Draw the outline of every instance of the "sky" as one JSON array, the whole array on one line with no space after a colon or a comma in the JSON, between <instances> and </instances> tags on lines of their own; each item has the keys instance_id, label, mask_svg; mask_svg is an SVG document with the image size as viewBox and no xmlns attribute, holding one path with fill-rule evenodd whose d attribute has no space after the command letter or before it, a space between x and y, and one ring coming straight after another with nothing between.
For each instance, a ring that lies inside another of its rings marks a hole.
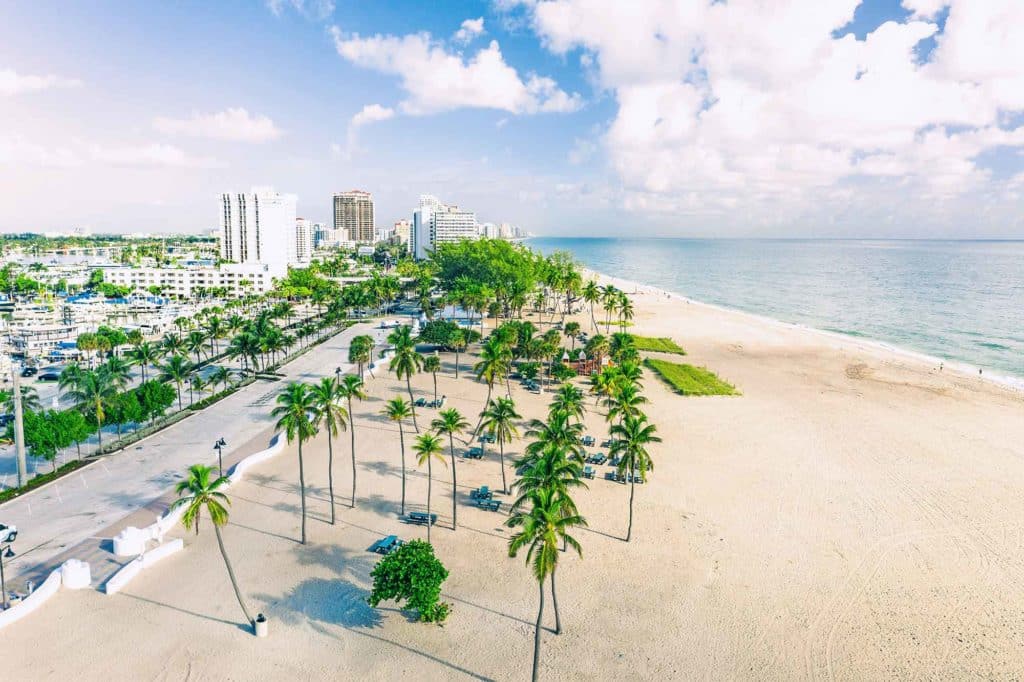
<instances>
[{"instance_id":1,"label":"sky","mask_svg":"<svg viewBox=\"0 0 1024 682\"><path fill-rule=\"evenodd\" d=\"M197 232L217 228L218 195L266 185L298 196L299 216L329 222L332 193L356 188L373 192L378 226L409 217L423 192L476 211L480 221L509 222L538 234L580 236L1024 238L1024 1L1010 0L534 0L451 1L251 0L77 3L9 0L0 15L0 231Z\"/></svg>"}]
</instances>

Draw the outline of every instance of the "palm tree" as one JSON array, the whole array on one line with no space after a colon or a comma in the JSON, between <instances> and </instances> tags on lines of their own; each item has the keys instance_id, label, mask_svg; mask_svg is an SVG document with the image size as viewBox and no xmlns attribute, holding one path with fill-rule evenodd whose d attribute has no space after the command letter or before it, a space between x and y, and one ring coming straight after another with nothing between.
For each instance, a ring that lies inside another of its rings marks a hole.
<instances>
[{"instance_id":1,"label":"palm tree","mask_svg":"<svg viewBox=\"0 0 1024 682\"><path fill-rule=\"evenodd\" d=\"M188 360L183 355L172 355L160 368L161 372L159 378L160 382L174 382L176 386L179 411L182 409L181 390L182 384L187 380L192 368Z\"/></svg>"},{"instance_id":2,"label":"palm tree","mask_svg":"<svg viewBox=\"0 0 1024 682\"><path fill-rule=\"evenodd\" d=\"M623 383L620 377L613 387L609 396L604 402L608 410L607 421L611 422L617 418L620 424L625 417L640 415L640 405L648 403L648 399L641 394L639 385L631 383Z\"/></svg>"},{"instance_id":3,"label":"palm tree","mask_svg":"<svg viewBox=\"0 0 1024 682\"><path fill-rule=\"evenodd\" d=\"M323 377L319 383L312 386L311 391L314 405L316 427L323 423L328 437L328 470L329 492L331 512L331 525L335 525L335 503L333 481L333 453L332 438L337 435L339 430L347 430L348 412L338 402L341 398L337 380L329 377Z\"/></svg>"},{"instance_id":4,"label":"palm tree","mask_svg":"<svg viewBox=\"0 0 1024 682\"><path fill-rule=\"evenodd\" d=\"M570 339L571 343L570 353L574 352L575 348L576 337L578 336L581 330L580 324L574 321L570 321L563 326L563 333L566 338Z\"/></svg>"},{"instance_id":5,"label":"palm tree","mask_svg":"<svg viewBox=\"0 0 1024 682\"><path fill-rule=\"evenodd\" d=\"M373 337L366 335L355 336L351 341L349 347L348 362L359 365L359 377L362 378L364 365L369 363L372 359Z\"/></svg>"},{"instance_id":6,"label":"palm tree","mask_svg":"<svg viewBox=\"0 0 1024 682\"><path fill-rule=\"evenodd\" d=\"M455 377L457 380L459 373L459 353L467 347L468 343L465 333L460 329L458 329L453 331L449 337L449 346L455 351Z\"/></svg>"},{"instance_id":7,"label":"palm tree","mask_svg":"<svg viewBox=\"0 0 1024 682\"><path fill-rule=\"evenodd\" d=\"M568 534L567 530L576 525L586 525L585 520L577 514L564 514L564 501L556 492L549 490L538 490L531 495L529 511L519 511L512 515L506 523L509 528L522 528L509 539L509 557L515 557L523 547L528 547L526 559L539 585L539 603L535 631L535 645L532 672L532 678L534 682L538 679L539 661L544 604L544 583L549 575L552 579L552 597L557 606L554 578L559 556L558 545L560 540L572 547L582 558L582 549L577 540Z\"/></svg>"},{"instance_id":8,"label":"palm tree","mask_svg":"<svg viewBox=\"0 0 1024 682\"><path fill-rule=\"evenodd\" d=\"M142 342L127 353L132 362L140 367L142 375L142 382L145 383L147 379L147 371L148 367L155 364L161 356L160 350L154 344L147 342Z\"/></svg>"},{"instance_id":9,"label":"palm tree","mask_svg":"<svg viewBox=\"0 0 1024 682\"><path fill-rule=\"evenodd\" d=\"M205 331L211 347L210 358L212 358L217 354L218 348L217 341L223 337L225 333L225 323L218 315L212 315L207 318Z\"/></svg>"},{"instance_id":10,"label":"palm tree","mask_svg":"<svg viewBox=\"0 0 1024 682\"><path fill-rule=\"evenodd\" d=\"M430 543L431 528L433 524L431 520L432 465L432 459L437 458L443 465L445 462L441 454L443 447L440 438L434 434L428 432L417 437L413 448L417 455L417 460L419 467L426 463L428 468L427 523L427 542Z\"/></svg>"},{"instance_id":11,"label":"palm tree","mask_svg":"<svg viewBox=\"0 0 1024 682\"><path fill-rule=\"evenodd\" d=\"M592 327L595 332L598 331L598 328L594 314L594 304L601 299L601 293L600 289L594 280L590 280L583 288L581 295L584 301L589 304Z\"/></svg>"},{"instance_id":12,"label":"palm tree","mask_svg":"<svg viewBox=\"0 0 1024 682\"><path fill-rule=\"evenodd\" d=\"M518 431L514 421L522 418L516 411L514 401L510 398L499 398L490 401L483 413L483 421L481 425L485 432L495 437L499 447L501 471L502 475L502 489L505 494L509 493L506 477L506 473L504 465L504 444L518 437Z\"/></svg>"},{"instance_id":13,"label":"palm tree","mask_svg":"<svg viewBox=\"0 0 1024 682\"><path fill-rule=\"evenodd\" d=\"M387 402L381 413L392 421L397 423L400 435L401 460L402 482L401 509L401 514L405 515L406 485L406 472L404 450L404 431L402 427L402 421L410 417L411 413L408 403L402 397L395 397Z\"/></svg>"},{"instance_id":14,"label":"palm tree","mask_svg":"<svg viewBox=\"0 0 1024 682\"><path fill-rule=\"evenodd\" d=\"M431 373L433 377L434 395L434 401L436 404L437 398L437 373L441 367L440 358L435 351L435 354L426 356L423 361L422 371Z\"/></svg>"},{"instance_id":15,"label":"palm tree","mask_svg":"<svg viewBox=\"0 0 1024 682\"><path fill-rule=\"evenodd\" d=\"M661 442L661 438L655 435L656 427L652 424L647 423L647 417L641 413L634 415L627 415L621 423L612 427L611 432L615 439L610 450L615 455L620 457L618 469L620 474L628 469L630 485L629 520L626 541L630 542L633 518L633 508L636 474L639 470L640 477L645 479L647 472L653 469L653 462L647 450L649 444Z\"/></svg>"},{"instance_id":16,"label":"palm tree","mask_svg":"<svg viewBox=\"0 0 1024 682\"><path fill-rule=\"evenodd\" d=\"M97 425L98 450L102 448L102 428L105 415L105 407L114 396L117 391L103 373L89 371L82 373L78 382L67 392L72 400L90 409L95 417Z\"/></svg>"},{"instance_id":17,"label":"palm tree","mask_svg":"<svg viewBox=\"0 0 1024 682\"><path fill-rule=\"evenodd\" d=\"M231 379L231 374L227 367L223 366L218 366L216 370L211 374L210 379L215 386L220 384L225 390Z\"/></svg>"},{"instance_id":18,"label":"palm tree","mask_svg":"<svg viewBox=\"0 0 1024 682\"><path fill-rule=\"evenodd\" d=\"M453 530L457 530L456 503L457 486L456 465L454 453L454 435L463 433L469 424L455 407L440 411L439 417L432 421L431 427L438 435L447 434L449 439L452 477L452 487Z\"/></svg>"},{"instance_id":19,"label":"palm tree","mask_svg":"<svg viewBox=\"0 0 1024 682\"><path fill-rule=\"evenodd\" d=\"M288 443L298 439L299 476L301 501L301 544L306 544L306 507L303 454L302 449L303 442L316 434L315 411L314 398L307 384L292 381L277 397L277 406L272 410L271 415L279 418L276 427L285 431Z\"/></svg>"},{"instance_id":20,"label":"palm tree","mask_svg":"<svg viewBox=\"0 0 1024 682\"><path fill-rule=\"evenodd\" d=\"M190 383L190 404L193 404L193 391L198 394L202 400L202 392L207 388L208 384L198 373L192 376Z\"/></svg>"},{"instance_id":21,"label":"palm tree","mask_svg":"<svg viewBox=\"0 0 1024 682\"><path fill-rule=\"evenodd\" d=\"M564 450L577 460L583 460L583 448L581 442L581 437L583 433L583 423L572 420L569 415L559 412L550 415L547 421L535 419L530 422L529 427L525 435L533 440L526 446L526 453L519 463L524 464L532 464L549 447L556 447Z\"/></svg>"},{"instance_id":22,"label":"palm tree","mask_svg":"<svg viewBox=\"0 0 1024 682\"><path fill-rule=\"evenodd\" d=\"M29 386L20 386L20 391L22 410L37 412L41 410L41 403L36 388ZM0 392L0 409L5 413L9 414L14 412L14 395L13 390L4 390Z\"/></svg>"},{"instance_id":23,"label":"palm tree","mask_svg":"<svg viewBox=\"0 0 1024 682\"><path fill-rule=\"evenodd\" d=\"M619 300L618 295L618 289L614 286L609 284L601 288L601 301L606 313L606 334L610 334L610 324L611 314Z\"/></svg>"},{"instance_id":24,"label":"palm tree","mask_svg":"<svg viewBox=\"0 0 1024 682\"><path fill-rule=\"evenodd\" d=\"M625 329L625 323L633 319L634 315L634 307L625 292L620 292L619 299L616 308L621 328Z\"/></svg>"},{"instance_id":25,"label":"palm tree","mask_svg":"<svg viewBox=\"0 0 1024 682\"><path fill-rule=\"evenodd\" d=\"M171 511L184 505L186 509L182 517L182 523L187 530L194 530L198 536L201 515L204 508L209 513L224 562L236 597L248 623L255 629L255 621L250 614L240 591L232 565L223 542L221 527L227 524L229 517L227 508L230 504L230 500L220 489L228 485L229 481L227 477L221 476L211 482L213 467L197 464L189 468L188 477L177 484L176 492L179 496L171 505Z\"/></svg>"},{"instance_id":26,"label":"palm tree","mask_svg":"<svg viewBox=\"0 0 1024 682\"><path fill-rule=\"evenodd\" d=\"M345 375L337 386L338 397L343 398L347 401L347 411L349 415L350 426L352 481L351 509L356 506L356 478L355 445L354 413L352 409L352 398L363 400L367 398L362 378L352 375Z\"/></svg>"},{"instance_id":27,"label":"palm tree","mask_svg":"<svg viewBox=\"0 0 1024 682\"><path fill-rule=\"evenodd\" d=\"M130 379L130 367L128 363L116 357L111 356L97 368L97 371L104 374L110 382L113 387L118 391L124 390L128 384Z\"/></svg>"},{"instance_id":28,"label":"palm tree","mask_svg":"<svg viewBox=\"0 0 1024 682\"><path fill-rule=\"evenodd\" d=\"M571 383L565 383L557 390L553 399L549 406L549 415L553 415L557 413L562 413L578 421L582 421L585 411L582 391Z\"/></svg>"},{"instance_id":29,"label":"palm tree","mask_svg":"<svg viewBox=\"0 0 1024 682\"><path fill-rule=\"evenodd\" d=\"M511 349L498 338L492 335L484 343L481 347L480 359L473 368L478 380L482 379L487 382L488 390L484 404L485 408L491 399L494 384L508 374L511 360ZM473 431L475 435L479 431L482 417Z\"/></svg>"},{"instance_id":30,"label":"palm tree","mask_svg":"<svg viewBox=\"0 0 1024 682\"><path fill-rule=\"evenodd\" d=\"M398 379L405 377L410 403L414 402L411 387L411 376L415 374L421 370L424 357L415 350L415 342L411 335L411 326L399 326L388 337L388 342L394 346L394 355L389 364L389 369L394 372ZM413 405L412 414L414 427L419 433L415 410Z\"/></svg>"}]
</instances>

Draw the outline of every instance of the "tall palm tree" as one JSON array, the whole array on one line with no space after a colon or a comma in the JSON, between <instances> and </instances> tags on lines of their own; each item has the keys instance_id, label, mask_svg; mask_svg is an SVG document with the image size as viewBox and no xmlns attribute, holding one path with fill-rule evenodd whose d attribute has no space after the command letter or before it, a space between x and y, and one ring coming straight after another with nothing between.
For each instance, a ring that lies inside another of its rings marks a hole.
<instances>
[{"instance_id":1,"label":"tall palm tree","mask_svg":"<svg viewBox=\"0 0 1024 682\"><path fill-rule=\"evenodd\" d=\"M579 334L581 330L580 324L574 321L570 321L563 326L563 335L571 341L570 353L574 353L576 338Z\"/></svg>"},{"instance_id":2,"label":"tall palm tree","mask_svg":"<svg viewBox=\"0 0 1024 682\"><path fill-rule=\"evenodd\" d=\"M607 421L611 422L617 418L620 423L627 416L637 416L641 413L639 406L649 402L647 398L641 394L639 385L631 383L625 383L619 380L613 387L609 396L604 402L608 409Z\"/></svg>"},{"instance_id":3,"label":"tall palm tree","mask_svg":"<svg viewBox=\"0 0 1024 682\"><path fill-rule=\"evenodd\" d=\"M455 377L457 380L459 373L459 353L467 348L468 342L466 335L460 328L452 332L449 338L449 346L455 351Z\"/></svg>"},{"instance_id":4,"label":"tall palm tree","mask_svg":"<svg viewBox=\"0 0 1024 682\"><path fill-rule=\"evenodd\" d=\"M529 427L525 435L533 440L527 445L525 456L520 460L519 464L532 464L550 446L562 449L570 456L578 461L583 459L583 448L581 442L581 437L583 433L583 424L573 420L569 415L559 412L550 415L547 421L535 419L530 422Z\"/></svg>"},{"instance_id":5,"label":"tall palm tree","mask_svg":"<svg viewBox=\"0 0 1024 682\"><path fill-rule=\"evenodd\" d=\"M142 342L127 353L132 362L140 367L143 384L147 379L147 372L148 368L156 363L162 355L158 347L150 342Z\"/></svg>"},{"instance_id":6,"label":"tall palm tree","mask_svg":"<svg viewBox=\"0 0 1024 682\"><path fill-rule=\"evenodd\" d=\"M594 304L601 300L601 292L595 280L589 280L582 290L581 295L584 301L589 304L592 327L595 332L599 330L594 313Z\"/></svg>"},{"instance_id":7,"label":"tall palm tree","mask_svg":"<svg viewBox=\"0 0 1024 682\"><path fill-rule=\"evenodd\" d=\"M634 317L634 307L625 292L620 292L619 300L616 308L621 328L625 328L627 322L631 321Z\"/></svg>"},{"instance_id":8,"label":"tall palm tree","mask_svg":"<svg viewBox=\"0 0 1024 682\"><path fill-rule=\"evenodd\" d=\"M610 284L601 288L601 302L606 314L606 335L610 333L610 326L611 314L615 308L619 301L618 290L615 286Z\"/></svg>"},{"instance_id":9,"label":"tall palm tree","mask_svg":"<svg viewBox=\"0 0 1024 682\"><path fill-rule=\"evenodd\" d=\"M411 326L399 326L388 337L388 342L394 346L394 355L389 364L389 369L395 373L396 377L400 379L405 378L410 402L414 402L411 387L411 376L422 370L423 356L415 350L415 342L411 335ZM412 413L414 428L419 432L414 405Z\"/></svg>"},{"instance_id":10,"label":"tall palm tree","mask_svg":"<svg viewBox=\"0 0 1024 682\"><path fill-rule=\"evenodd\" d=\"M443 447L441 440L437 435L429 432L417 437L413 449L417 456L418 465L422 467L425 462L428 468L427 523L427 542L430 543L431 529L432 525L431 516L432 472L432 462L434 458L445 464L444 458L441 454Z\"/></svg>"},{"instance_id":11,"label":"tall palm tree","mask_svg":"<svg viewBox=\"0 0 1024 682\"><path fill-rule=\"evenodd\" d=\"M207 318L205 328L206 335L210 342L211 349L210 352L210 358L212 358L218 353L218 346L217 341L223 337L226 331L225 323L218 315L212 315Z\"/></svg>"},{"instance_id":12,"label":"tall palm tree","mask_svg":"<svg viewBox=\"0 0 1024 682\"><path fill-rule=\"evenodd\" d=\"M34 387L22 385L20 388L22 410L37 412L41 410L41 403L37 391ZM5 413L10 414L14 412L14 395L13 390L4 390L0 392L0 409Z\"/></svg>"},{"instance_id":13,"label":"tall palm tree","mask_svg":"<svg viewBox=\"0 0 1024 682\"><path fill-rule=\"evenodd\" d=\"M335 524L336 518L333 479L333 448L332 441L339 431L347 430L348 414L346 409L339 404L341 397L336 379L324 376L318 384L313 384L310 390L312 394L315 413L315 421L317 428L322 424L327 432L328 442L328 476L331 513L331 525Z\"/></svg>"},{"instance_id":14,"label":"tall palm tree","mask_svg":"<svg viewBox=\"0 0 1024 682\"><path fill-rule=\"evenodd\" d=\"M277 428L285 430L288 443L298 439L299 476L301 501L301 544L306 544L306 500L302 446L304 441L310 439L316 434L315 413L315 402L308 385L300 382L291 382L277 397L277 406L272 410L271 415L278 418Z\"/></svg>"},{"instance_id":15,"label":"tall palm tree","mask_svg":"<svg viewBox=\"0 0 1024 682\"><path fill-rule=\"evenodd\" d=\"M454 435L463 433L469 424L455 407L440 411L439 417L432 421L431 427L438 435L447 434L449 441L450 449L452 480L452 496L453 530L457 530L457 507L456 503L457 489L456 461L454 454Z\"/></svg>"},{"instance_id":16,"label":"tall palm tree","mask_svg":"<svg viewBox=\"0 0 1024 682\"><path fill-rule=\"evenodd\" d=\"M562 413L577 421L582 421L585 411L582 391L571 383L565 383L557 390L553 399L549 406L549 415L553 415L557 413Z\"/></svg>"},{"instance_id":17,"label":"tall palm tree","mask_svg":"<svg viewBox=\"0 0 1024 682\"><path fill-rule=\"evenodd\" d=\"M111 356L98 367L97 371L104 374L116 391L123 391L128 385L130 378L130 367L128 363L117 357Z\"/></svg>"},{"instance_id":18,"label":"tall palm tree","mask_svg":"<svg viewBox=\"0 0 1024 682\"><path fill-rule=\"evenodd\" d=\"M423 371L432 374L433 378L434 396L434 401L436 404L437 398L437 373L441 367L440 357L435 353L424 358L422 367Z\"/></svg>"},{"instance_id":19,"label":"tall palm tree","mask_svg":"<svg viewBox=\"0 0 1024 682\"><path fill-rule=\"evenodd\" d=\"M248 609L240 591L234 571L222 538L221 527L227 524L229 517L227 508L230 504L230 499L220 490L229 484L228 477L222 476L211 481L213 467L197 464L189 468L188 477L177 484L176 492L179 496L171 505L171 511L184 505L186 509L182 517L182 523L187 530L195 529L197 536L203 508L207 511L211 519L219 546L235 595L248 623L255 630L255 622Z\"/></svg>"},{"instance_id":20,"label":"tall palm tree","mask_svg":"<svg viewBox=\"0 0 1024 682\"><path fill-rule=\"evenodd\" d=\"M500 382L509 372L511 360L511 349L497 337L492 335L481 346L480 360L472 367L478 379L486 381L488 390L484 404L484 408L490 402L495 382ZM482 416L473 431L475 435L479 432Z\"/></svg>"},{"instance_id":21,"label":"tall palm tree","mask_svg":"<svg viewBox=\"0 0 1024 682\"><path fill-rule=\"evenodd\" d=\"M633 522L633 506L637 471L644 480L647 472L653 469L653 462L646 447L653 443L661 442L661 438L655 435L656 427L647 422L647 417L642 414L627 415L620 424L613 426L611 432L615 439L611 448L611 453L620 457L618 471L622 473L628 470L630 483L629 520L626 541L630 541Z\"/></svg>"},{"instance_id":22,"label":"tall palm tree","mask_svg":"<svg viewBox=\"0 0 1024 682\"><path fill-rule=\"evenodd\" d=\"M115 396L116 390L103 373L89 371L82 374L77 384L70 388L68 394L71 399L92 411L97 423L98 450L102 448L102 428L105 415L105 409L110 400Z\"/></svg>"},{"instance_id":23,"label":"tall palm tree","mask_svg":"<svg viewBox=\"0 0 1024 682\"><path fill-rule=\"evenodd\" d=\"M363 400L367 398L362 379L354 375L345 375L338 384L338 397L346 399L350 425L350 432L352 480L351 508L355 508L356 502L356 475L354 414L352 406L352 399Z\"/></svg>"},{"instance_id":24,"label":"tall palm tree","mask_svg":"<svg viewBox=\"0 0 1024 682\"><path fill-rule=\"evenodd\" d=\"M382 411L382 414L392 421L397 423L400 435L401 460L402 482L401 509L401 514L405 515L406 487L406 473L404 443L404 431L402 425L402 421L411 417L411 411L408 403L402 397L396 397L388 401Z\"/></svg>"},{"instance_id":25,"label":"tall palm tree","mask_svg":"<svg viewBox=\"0 0 1024 682\"><path fill-rule=\"evenodd\" d=\"M192 370L192 364L182 355L173 355L166 360L159 368L161 372L158 379L162 382L172 382L176 385L178 405L180 411L182 409L181 388Z\"/></svg>"},{"instance_id":26,"label":"tall palm tree","mask_svg":"<svg viewBox=\"0 0 1024 682\"><path fill-rule=\"evenodd\" d=\"M544 604L544 582L550 576L552 580L552 598L558 604L553 580L559 557L558 545L560 540L569 545L582 557L582 549L577 540L568 534L570 527L587 525L583 518L576 514L564 515L564 502L556 492L549 490L538 490L532 494L528 511L520 510L513 514L506 523L508 527L521 529L509 539L509 556L514 558L523 547L528 548L526 558L538 583L539 593L538 613L535 628L535 643L532 676L534 682L538 679L541 638Z\"/></svg>"},{"instance_id":27,"label":"tall palm tree","mask_svg":"<svg viewBox=\"0 0 1024 682\"><path fill-rule=\"evenodd\" d=\"M227 367L223 366L218 366L216 370L211 374L210 379L214 385L221 385L225 390L231 379L231 374Z\"/></svg>"},{"instance_id":28,"label":"tall palm tree","mask_svg":"<svg viewBox=\"0 0 1024 682\"><path fill-rule=\"evenodd\" d=\"M489 402L483 414L482 427L486 433L494 436L499 446L500 460L502 479L502 491L508 495L508 488L504 463L504 445L519 436L515 421L522 418L516 411L513 399L500 397Z\"/></svg>"}]
</instances>

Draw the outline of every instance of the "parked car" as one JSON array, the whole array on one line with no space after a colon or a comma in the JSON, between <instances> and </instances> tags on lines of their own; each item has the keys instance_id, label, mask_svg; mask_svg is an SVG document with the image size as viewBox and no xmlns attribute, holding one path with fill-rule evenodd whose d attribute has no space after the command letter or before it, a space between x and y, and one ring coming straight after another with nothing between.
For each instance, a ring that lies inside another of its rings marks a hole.
<instances>
[{"instance_id":1,"label":"parked car","mask_svg":"<svg viewBox=\"0 0 1024 682\"><path fill-rule=\"evenodd\" d=\"M38 369L35 367L27 366L22 369L21 373L21 377L32 377L38 374Z\"/></svg>"}]
</instances>

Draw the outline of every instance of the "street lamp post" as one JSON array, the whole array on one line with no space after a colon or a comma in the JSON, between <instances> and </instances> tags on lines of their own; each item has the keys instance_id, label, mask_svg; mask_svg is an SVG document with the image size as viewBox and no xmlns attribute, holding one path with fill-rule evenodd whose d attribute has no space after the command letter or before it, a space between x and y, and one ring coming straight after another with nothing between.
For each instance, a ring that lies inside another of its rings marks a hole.
<instances>
[{"instance_id":1,"label":"street lamp post","mask_svg":"<svg viewBox=\"0 0 1024 682\"><path fill-rule=\"evenodd\" d=\"M224 474L223 471L222 450L227 444L224 438L222 437L215 443L214 448L218 453L219 469L221 478Z\"/></svg>"},{"instance_id":2,"label":"street lamp post","mask_svg":"<svg viewBox=\"0 0 1024 682\"><path fill-rule=\"evenodd\" d=\"M9 600L6 586L4 570L4 560L12 558L15 556L12 546L17 536L18 532L16 528L4 526L0 523L0 532L3 536L0 540L0 596L0 600L3 610L9 609Z\"/></svg>"}]
</instances>

